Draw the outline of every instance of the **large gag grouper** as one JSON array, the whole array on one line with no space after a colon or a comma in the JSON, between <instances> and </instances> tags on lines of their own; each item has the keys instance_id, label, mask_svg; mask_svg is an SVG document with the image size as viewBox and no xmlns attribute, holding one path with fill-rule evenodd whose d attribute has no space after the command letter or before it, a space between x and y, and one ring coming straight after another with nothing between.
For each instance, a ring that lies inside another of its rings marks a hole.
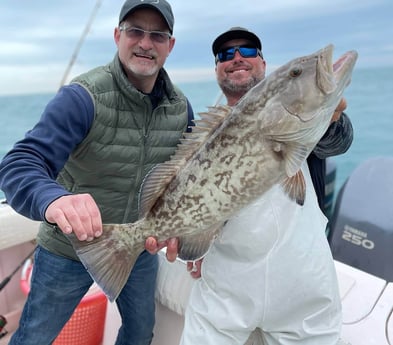
<instances>
[{"instance_id":1,"label":"large gag grouper","mask_svg":"<svg viewBox=\"0 0 393 345\"><path fill-rule=\"evenodd\" d=\"M145 179L140 194L140 217L137 222L126 224L104 224L102 236L90 242L80 241L72 234L70 239L80 259L92 277L112 302L117 298L127 280L137 258L143 250L146 238L153 235L160 241L173 237L180 238L179 257L185 260L194 260L204 255L223 223L241 209L258 198L275 184L280 184L291 199L302 206L305 195L305 183L300 167L327 129L334 111L341 99L345 88L350 82L351 74L357 58L356 51L349 51L332 64L333 45L328 46L308 56L297 58L278 68L252 89L233 107L222 106L212 107L200 114L192 133L186 133L174 156L170 160L155 167Z\"/></svg>"}]
</instances>

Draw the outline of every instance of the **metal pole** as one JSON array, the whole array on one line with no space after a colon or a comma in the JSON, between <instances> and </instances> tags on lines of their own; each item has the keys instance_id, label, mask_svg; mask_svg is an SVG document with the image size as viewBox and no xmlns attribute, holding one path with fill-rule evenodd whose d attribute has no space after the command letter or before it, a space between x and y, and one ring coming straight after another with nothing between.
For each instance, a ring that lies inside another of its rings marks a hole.
<instances>
[{"instance_id":1,"label":"metal pole","mask_svg":"<svg viewBox=\"0 0 393 345\"><path fill-rule=\"evenodd\" d=\"M64 85L67 79L72 67L74 64L78 56L81 47L83 43L85 38L88 34L90 30L92 24L98 11L98 10L102 3L102 0L97 0L89 19L76 46L69 63L66 69L62 79L60 83L60 87Z\"/></svg>"}]
</instances>

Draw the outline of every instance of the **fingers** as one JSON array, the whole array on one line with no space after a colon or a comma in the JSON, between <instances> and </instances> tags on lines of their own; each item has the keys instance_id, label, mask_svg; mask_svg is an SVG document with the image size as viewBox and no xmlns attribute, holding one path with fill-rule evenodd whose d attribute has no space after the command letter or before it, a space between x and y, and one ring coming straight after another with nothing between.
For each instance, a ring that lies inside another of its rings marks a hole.
<instances>
[{"instance_id":1,"label":"fingers","mask_svg":"<svg viewBox=\"0 0 393 345\"><path fill-rule=\"evenodd\" d=\"M148 251L151 255L155 255L159 251L158 247L158 243L156 239L153 237L148 237L145 242L145 247L146 251Z\"/></svg>"},{"instance_id":2,"label":"fingers","mask_svg":"<svg viewBox=\"0 0 393 345\"><path fill-rule=\"evenodd\" d=\"M187 262L187 270L188 272L192 272L194 269L194 263L193 261L189 262L191 261Z\"/></svg>"},{"instance_id":3,"label":"fingers","mask_svg":"<svg viewBox=\"0 0 393 345\"><path fill-rule=\"evenodd\" d=\"M173 262L176 260L178 253L178 239L176 238L172 238L168 240L160 242L159 242L153 237L148 237L145 242L145 248L149 253L153 255L158 253L158 251L165 247L167 247L166 252L166 256L168 261Z\"/></svg>"},{"instance_id":4,"label":"fingers","mask_svg":"<svg viewBox=\"0 0 393 345\"><path fill-rule=\"evenodd\" d=\"M99 209L92 197L88 194L78 194L76 195L69 195L61 197L50 204L45 213L45 217L48 222L57 224L58 227L66 234L74 233L81 242L85 240L90 241L102 234L102 222Z\"/></svg>"},{"instance_id":5,"label":"fingers","mask_svg":"<svg viewBox=\"0 0 393 345\"><path fill-rule=\"evenodd\" d=\"M148 237L145 242L145 248L151 255L157 254L158 251L166 246L167 247L166 254L167 260L171 262L175 261L177 257L178 253L178 243L179 243L177 238L172 238L166 241L159 242L153 237ZM201 277L201 270L203 258L197 261L187 262L187 271L189 271L192 277L196 279Z\"/></svg>"},{"instance_id":6,"label":"fingers","mask_svg":"<svg viewBox=\"0 0 393 345\"><path fill-rule=\"evenodd\" d=\"M333 122L338 121L342 113L346 108L347 107L347 103L344 97L340 100L340 102L336 108L331 120L331 122Z\"/></svg>"},{"instance_id":7,"label":"fingers","mask_svg":"<svg viewBox=\"0 0 393 345\"><path fill-rule=\"evenodd\" d=\"M148 237L145 242L145 248L150 254L154 255L158 253L161 249L167 246L167 241L159 242L153 237Z\"/></svg>"},{"instance_id":8,"label":"fingers","mask_svg":"<svg viewBox=\"0 0 393 345\"><path fill-rule=\"evenodd\" d=\"M187 271L189 271L191 276L195 279L199 278L201 277L201 273L203 258L197 261L187 262Z\"/></svg>"},{"instance_id":9,"label":"fingers","mask_svg":"<svg viewBox=\"0 0 393 345\"><path fill-rule=\"evenodd\" d=\"M347 103L345 98L342 98L340 101L339 105L337 106L336 111L340 111L340 112L344 111L347 107Z\"/></svg>"},{"instance_id":10,"label":"fingers","mask_svg":"<svg viewBox=\"0 0 393 345\"><path fill-rule=\"evenodd\" d=\"M166 256L168 261L173 262L175 261L178 254L178 239L176 238L172 238L167 241L167 247Z\"/></svg>"}]
</instances>

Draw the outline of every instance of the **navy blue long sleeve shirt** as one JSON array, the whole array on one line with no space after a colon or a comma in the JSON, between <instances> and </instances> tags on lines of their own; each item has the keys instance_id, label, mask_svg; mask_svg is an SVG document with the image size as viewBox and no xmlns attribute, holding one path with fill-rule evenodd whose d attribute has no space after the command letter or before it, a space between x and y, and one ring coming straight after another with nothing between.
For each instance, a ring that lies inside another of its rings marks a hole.
<instances>
[{"instance_id":1,"label":"navy blue long sleeve shirt","mask_svg":"<svg viewBox=\"0 0 393 345\"><path fill-rule=\"evenodd\" d=\"M56 177L66 162L70 154L75 148L86 136L91 126L94 116L94 107L91 97L83 87L74 84L60 89L58 93L47 105L39 121L31 130L27 132L24 138L16 143L12 149L8 152L0 164L0 188L4 191L7 201L18 213L35 220L43 220L46 208L54 200L70 193L56 182Z\"/></svg>"},{"instance_id":2,"label":"navy blue long sleeve shirt","mask_svg":"<svg viewBox=\"0 0 393 345\"><path fill-rule=\"evenodd\" d=\"M77 84L71 84L60 89L56 96L48 103L39 121L31 130L27 132L24 138L16 143L12 149L5 156L0 164L0 187L4 192L8 203L19 213L33 220L43 220L46 209L50 203L62 196L72 194L56 181L56 178L68 159L70 154L84 139L90 130L94 117L94 105L90 95L83 87ZM189 127L193 125L194 115L190 103L188 102ZM151 98L153 103L156 96L152 93Z\"/></svg>"}]
</instances>

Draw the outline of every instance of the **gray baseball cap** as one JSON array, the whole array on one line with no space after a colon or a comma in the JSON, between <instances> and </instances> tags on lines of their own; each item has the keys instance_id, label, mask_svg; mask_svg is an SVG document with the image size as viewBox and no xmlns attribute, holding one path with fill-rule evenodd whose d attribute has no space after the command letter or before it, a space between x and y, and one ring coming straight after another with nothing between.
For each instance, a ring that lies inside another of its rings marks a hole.
<instances>
[{"instance_id":1,"label":"gray baseball cap","mask_svg":"<svg viewBox=\"0 0 393 345\"><path fill-rule=\"evenodd\" d=\"M156 10L162 15L165 20L167 24L171 34L173 33L174 19L173 13L170 5L167 1L163 0L127 0L123 5L120 12L119 19L119 24L133 11L137 9L144 8L151 8Z\"/></svg>"}]
</instances>

